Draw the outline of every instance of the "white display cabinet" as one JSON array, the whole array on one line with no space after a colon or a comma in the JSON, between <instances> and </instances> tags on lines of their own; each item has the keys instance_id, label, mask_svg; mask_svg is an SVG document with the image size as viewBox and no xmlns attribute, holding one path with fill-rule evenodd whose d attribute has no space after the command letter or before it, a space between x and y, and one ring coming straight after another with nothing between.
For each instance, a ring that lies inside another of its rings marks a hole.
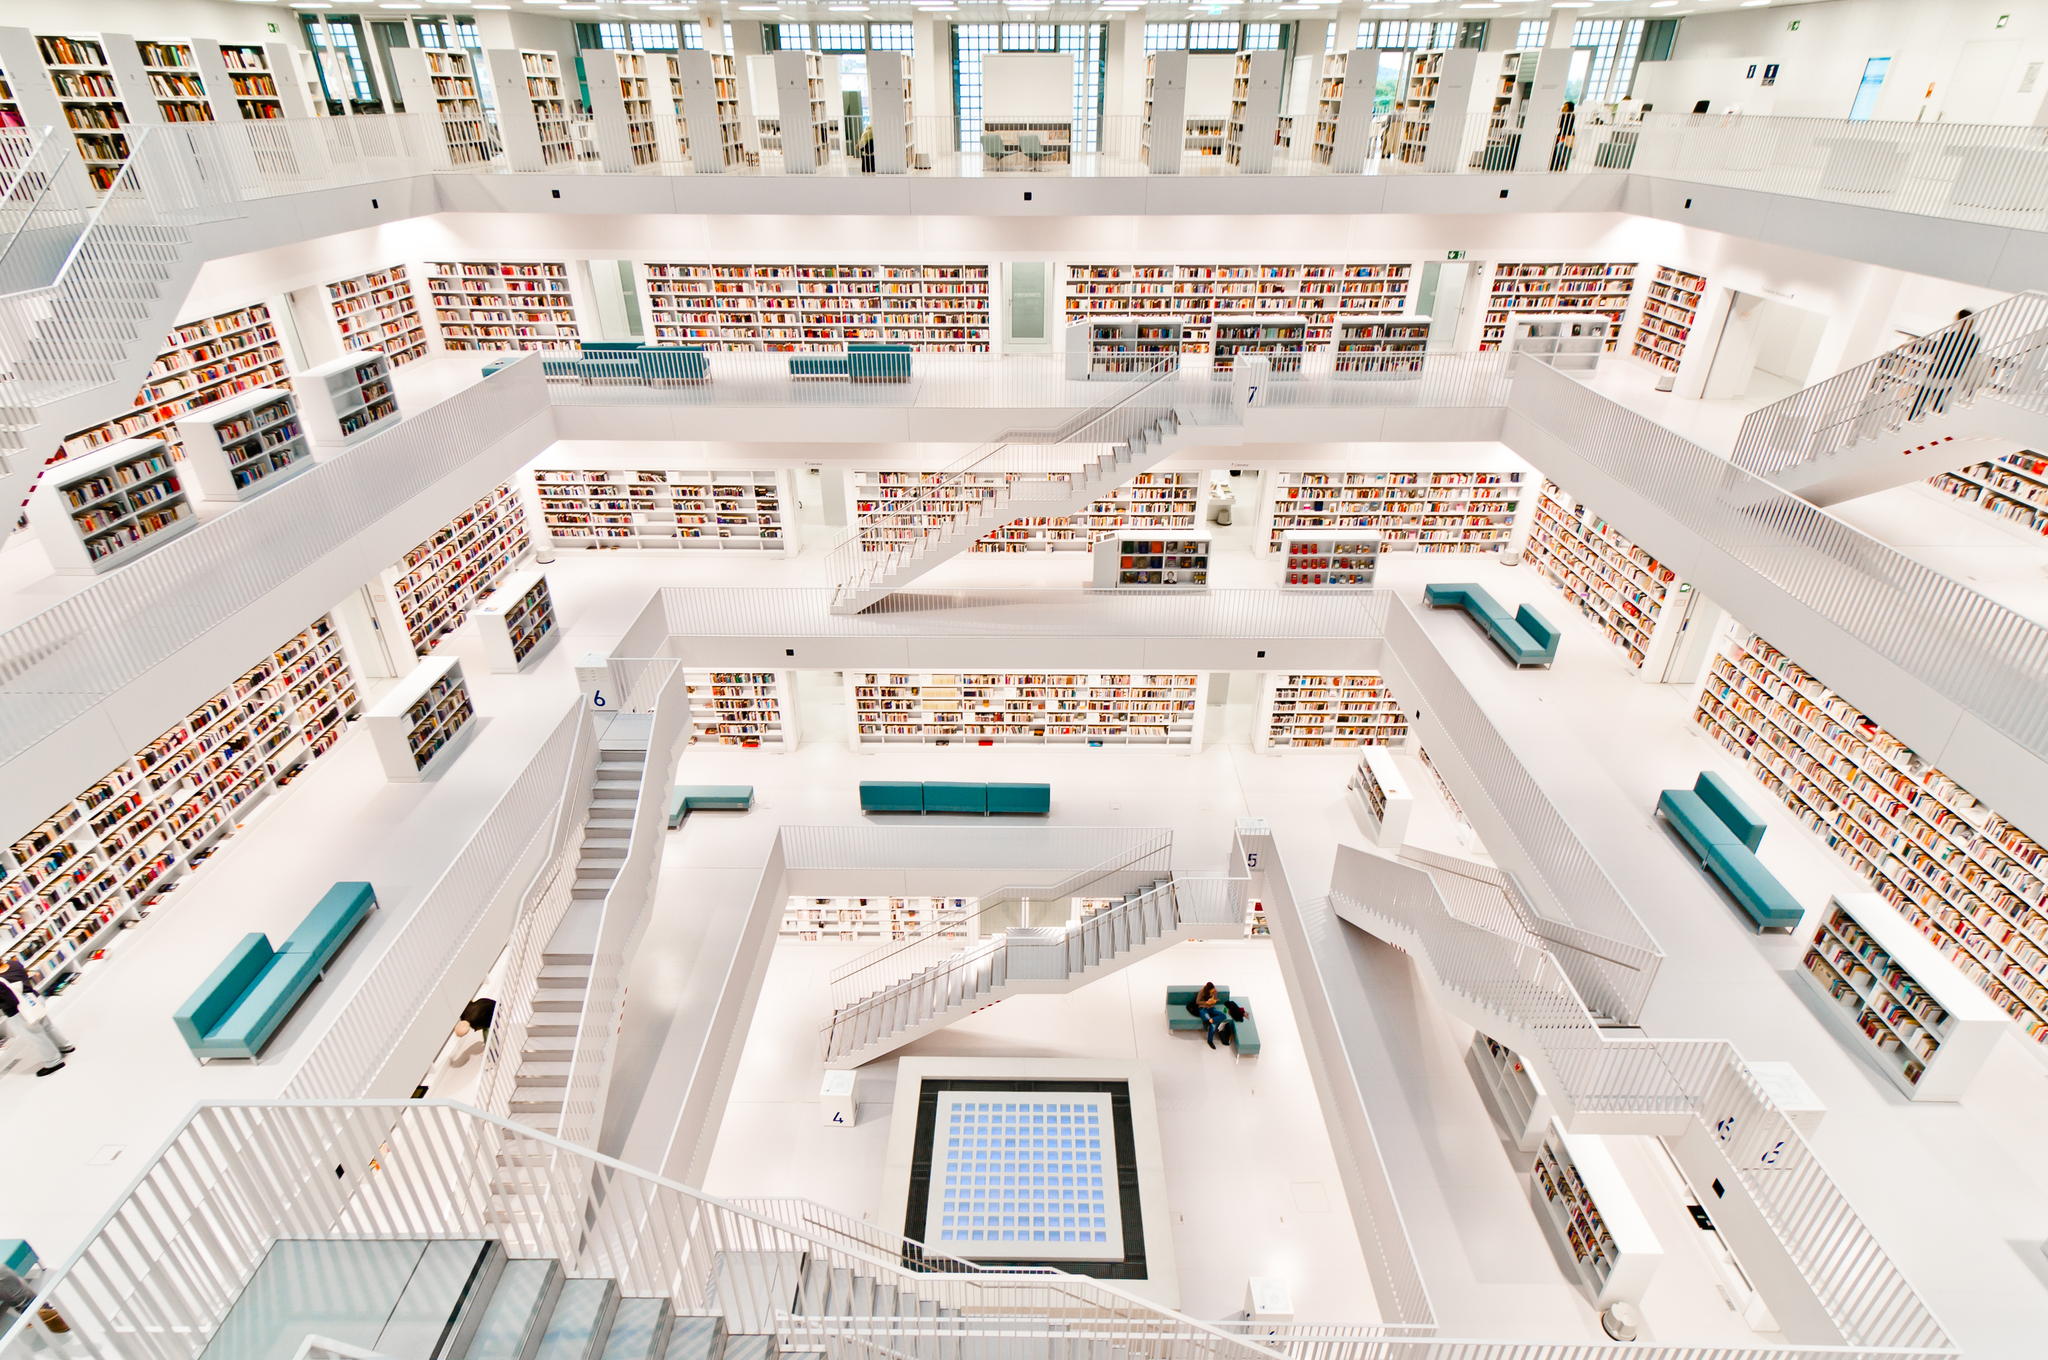
<instances>
[{"instance_id":1,"label":"white display cabinet","mask_svg":"<svg viewBox=\"0 0 2048 1360\"><path fill-rule=\"evenodd\" d=\"M1342 317L1337 321L1333 355L1333 372L1341 379L1390 381L1419 379L1424 371L1431 319L1426 315L1394 320Z\"/></svg>"},{"instance_id":2,"label":"white display cabinet","mask_svg":"<svg viewBox=\"0 0 2048 1360\"><path fill-rule=\"evenodd\" d=\"M126 439L51 466L33 490L28 516L55 572L72 575L98 574L125 564L196 526L193 502L166 438Z\"/></svg>"},{"instance_id":3,"label":"white display cabinet","mask_svg":"<svg viewBox=\"0 0 2048 1360\"><path fill-rule=\"evenodd\" d=\"M870 124L874 169L877 173L902 174L915 167L915 124L910 53L871 51L866 56Z\"/></svg>"},{"instance_id":4,"label":"white display cabinet","mask_svg":"<svg viewBox=\"0 0 2048 1360\"><path fill-rule=\"evenodd\" d=\"M690 715L690 742L754 748L794 750L798 743L798 716L790 671L688 671L684 675Z\"/></svg>"},{"instance_id":5,"label":"white display cabinet","mask_svg":"<svg viewBox=\"0 0 2048 1360\"><path fill-rule=\"evenodd\" d=\"M1598 368L1601 358L1610 346L1615 324L1605 317L1565 314L1516 315L1509 324L1510 374L1521 371L1531 362L1540 360L1562 372L1591 374Z\"/></svg>"},{"instance_id":6,"label":"white display cabinet","mask_svg":"<svg viewBox=\"0 0 2048 1360\"><path fill-rule=\"evenodd\" d=\"M1347 785L1367 831L1381 848L1397 850L1404 844L1414 805L1413 796L1387 749L1382 746L1368 746L1361 753L1361 758Z\"/></svg>"},{"instance_id":7,"label":"white display cabinet","mask_svg":"<svg viewBox=\"0 0 2048 1360\"><path fill-rule=\"evenodd\" d=\"M523 48L490 50L487 58L508 160L515 170L535 170L572 163L577 157L570 117L571 103L565 91L561 58L556 51Z\"/></svg>"},{"instance_id":8,"label":"white display cabinet","mask_svg":"<svg viewBox=\"0 0 2048 1360\"><path fill-rule=\"evenodd\" d=\"M1284 530L1281 534L1282 589L1328 592L1369 591L1374 587L1378 563L1382 551L1383 535L1377 530L1339 531Z\"/></svg>"},{"instance_id":9,"label":"white display cabinet","mask_svg":"<svg viewBox=\"0 0 2048 1360\"><path fill-rule=\"evenodd\" d=\"M1146 76L1141 133L1141 159L1150 174L1179 174L1186 147L1185 128L1188 72L1190 55L1185 49L1150 53L1146 59Z\"/></svg>"},{"instance_id":10,"label":"white display cabinet","mask_svg":"<svg viewBox=\"0 0 2048 1360\"><path fill-rule=\"evenodd\" d=\"M651 65L659 54L589 48L583 53L600 161L606 172L624 173L659 161Z\"/></svg>"},{"instance_id":11,"label":"white display cabinet","mask_svg":"<svg viewBox=\"0 0 2048 1360\"><path fill-rule=\"evenodd\" d=\"M1325 54L1317 92L1316 123L1310 159L1336 173L1362 173L1370 151L1380 53L1376 48Z\"/></svg>"},{"instance_id":12,"label":"white display cabinet","mask_svg":"<svg viewBox=\"0 0 2048 1360\"><path fill-rule=\"evenodd\" d=\"M396 47L387 51L408 114L430 114L440 127L450 163L458 166L488 163L493 157L493 131L481 97L479 54L462 48Z\"/></svg>"},{"instance_id":13,"label":"white display cabinet","mask_svg":"<svg viewBox=\"0 0 2048 1360\"><path fill-rule=\"evenodd\" d=\"M513 573L473 611L490 672L504 674L515 674L552 645L558 635L558 620L546 575L531 569Z\"/></svg>"},{"instance_id":14,"label":"white display cabinet","mask_svg":"<svg viewBox=\"0 0 2048 1360\"><path fill-rule=\"evenodd\" d=\"M698 50L684 50L674 55L675 68L679 74L692 163L697 173L716 172L747 164L750 159L742 128L738 80L731 54Z\"/></svg>"},{"instance_id":15,"label":"white display cabinet","mask_svg":"<svg viewBox=\"0 0 2048 1360\"><path fill-rule=\"evenodd\" d=\"M446 767L474 731L476 716L459 660L451 657L424 661L364 714L363 720L388 779L395 782L419 782Z\"/></svg>"},{"instance_id":16,"label":"white display cabinet","mask_svg":"<svg viewBox=\"0 0 2048 1360\"><path fill-rule=\"evenodd\" d=\"M1186 326L1180 319L1123 317L1092 319L1068 326L1065 356L1066 371L1069 380L1116 379L1144 379L1178 370Z\"/></svg>"},{"instance_id":17,"label":"white display cabinet","mask_svg":"<svg viewBox=\"0 0 2048 1360\"><path fill-rule=\"evenodd\" d=\"M1218 378L1226 377L1237 360L1253 356L1265 357L1275 378L1298 378L1311 340L1310 320L1304 315L1276 315L1248 312L1243 314L1216 317L1212 370Z\"/></svg>"},{"instance_id":18,"label":"white display cabinet","mask_svg":"<svg viewBox=\"0 0 2048 1360\"><path fill-rule=\"evenodd\" d=\"M2006 1026L2007 1016L1878 894L1836 894L1822 914L1803 960L1803 972L1852 1040L1912 1101L1958 1101L1975 1079Z\"/></svg>"},{"instance_id":19,"label":"white display cabinet","mask_svg":"<svg viewBox=\"0 0 2048 1360\"><path fill-rule=\"evenodd\" d=\"M853 715L856 747L891 744L974 745L1016 744L1088 746L1161 745L1195 749L1201 744L1207 673L1099 672L1078 673L909 671L905 672L847 672L848 708Z\"/></svg>"},{"instance_id":20,"label":"white display cabinet","mask_svg":"<svg viewBox=\"0 0 2048 1360\"><path fill-rule=\"evenodd\" d=\"M400 415L392 384L390 361L381 350L359 350L293 375L310 439L317 448L347 446L396 423Z\"/></svg>"},{"instance_id":21,"label":"white display cabinet","mask_svg":"<svg viewBox=\"0 0 2048 1360\"><path fill-rule=\"evenodd\" d=\"M1539 1218L1571 1266L1571 1273L1596 1308L1602 1311L1618 1301L1639 1305L1650 1280L1661 1263L1662 1248L1606 1146L1600 1137L1568 1134L1553 1122L1530 1157L1531 1199Z\"/></svg>"},{"instance_id":22,"label":"white display cabinet","mask_svg":"<svg viewBox=\"0 0 2048 1360\"><path fill-rule=\"evenodd\" d=\"M1224 154L1226 161L1244 173L1268 173L1272 168L1280 132L1281 101L1286 72L1287 53L1276 50L1248 50L1237 53L1233 73L1231 105L1225 128Z\"/></svg>"},{"instance_id":23,"label":"white display cabinet","mask_svg":"<svg viewBox=\"0 0 2048 1360\"><path fill-rule=\"evenodd\" d=\"M270 490L313 465L312 450L294 392L280 388L266 388L244 393L193 411L176 422L186 470L199 500L232 502L249 499Z\"/></svg>"},{"instance_id":24,"label":"white display cabinet","mask_svg":"<svg viewBox=\"0 0 2048 1360\"><path fill-rule=\"evenodd\" d=\"M1543 1086L1526 1067L1518 1053L1483 1034L1475 1033L1469 1057L1497 1124L1518 1151L1532 1154L1538 1149L1557 1113Z\"/></svg>"},{"instance_id":25,"label":"white display cabinet","mask_svg":"<svg viewBox=\"0 0 2048 1360\"><path fill-rule=\"evenodd\" d=\"M782 157L786 173L814 173L830 159L832 113L828 105L820 55L810 51L779 51L773 54Z\"/></svg>"},{"instance_id":26,"label":"white display cabinet","mask_svg":"<svg viewBox=\"0 0 2048 1360\"><path fill-rule=\"evenodd\" d=\"M1408 740L1408 718L1378 672L1347 673L1276 672L1265 677L1254 735L1255 749L1395 746Z\"/></svg>"},{"instance_id":27,"label":"white display cabinet","mask_svg":"<svg viewBox=\"0 0 2048 1360\"><path fill-rule=\"evenodd\" d=\"M1096 590L1187 593L1208 591L1211 539L1205 530L1156 531L1144 534L1113 533L1093 545L1093 586Z\"/></svg>"}]
</instances>

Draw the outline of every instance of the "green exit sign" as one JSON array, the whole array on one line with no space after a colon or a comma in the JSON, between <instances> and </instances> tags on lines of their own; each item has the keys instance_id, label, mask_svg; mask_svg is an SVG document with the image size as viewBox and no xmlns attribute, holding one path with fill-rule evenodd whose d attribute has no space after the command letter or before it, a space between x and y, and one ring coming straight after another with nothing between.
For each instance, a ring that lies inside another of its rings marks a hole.
<instances>
[{"instance_id":1,"label":"green exit sign","mask_svg":"<svg viewBox=\"0 0 2048 1360\"><path fill-rule=\"evenodd\" d=\"M1447 261L1463 260L1466 256L1465 250L1447 250L1445 256Z\"/></svg>"}]
</instances>

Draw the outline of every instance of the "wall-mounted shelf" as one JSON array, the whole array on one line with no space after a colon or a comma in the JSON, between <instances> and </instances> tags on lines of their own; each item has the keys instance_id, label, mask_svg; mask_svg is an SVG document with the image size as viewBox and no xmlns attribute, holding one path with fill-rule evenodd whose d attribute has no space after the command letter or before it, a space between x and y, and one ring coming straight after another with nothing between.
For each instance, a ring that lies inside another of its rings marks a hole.
<instances>
[{"instance_id":1,"label":"wall-mounted shelf","mask_svg":"<svg viewBox=\"0 0 2048 1360\"><path fill-rule=\"evenodd\" d=\"M650 469L536 468L532 475L546 533L558 546L571 547L788 552L786 508L792 504L785 471L706 471Z\"/></svg>"},{"instance_id":2,"label":"wall-mounted shelf","mask_svg":"<svg viewBox=\"0 0 2048 1360\"><path fill-rule=\"evenodd\" d=\"M1269 552L1283 552L1287 531L1379 530L1385 551L1460 552L1497 552L1507 547L1524 492L1520 472L1279 472L1270 475L1272 494L1267 542Z\"/></svg>"},{"instance_id":3,"label":"wall-mounted shelf","mask_svg":"<svg viewBox=\"0 0 2048 1360\"><path fill-rule=\"evenodd\" d=\"M1509 321L1518 314L1602 316L1610 323L1604 338L1605 348L1611 352L1633 293L1635 265L1630 262L1517 262L1496 264L1483 322L1479 348L1483 351L1500 348L1509 342Z\"/></svg>"},{"instance_id":4,"label":"wall-mounted shelf","mask_svg":"<svg viewBox=\"0 0 2048 1360\"><path fill-rule=\"evenodd\" d=\"M2048 535L2048 459L2032 451L2021 451L1929 479L1934 487L2034 533Z\"/></svg>"},{"instance_id":5,"label":"wall-mounted shelf","mask_svg":"<svg viewBox=\"0 0 2048 1360\"><path fill-rule=\"evenodd\" d=\"M1282 589L1327 592L1361 592L1373 589L1382 548L1382 536L1378 530L1347 531L1337 530L1310 531L1288 530L1281 533Z\"/></svg>"},{"instance_id":6,"label":"wall-mounted shelf","mask_svg":"<svg viewBox=\"0 0 2048 1360\"><path fill-rule=\"evenodd\" d=\"M1307 346L1319 349L1332 342L1339 318L1397 317L1407 309L1412 268L1408 263L1287 264L1069 264L1066 269L1064 311L1067 323L1114 318L1174 322L1182 325L1181 354L1206 356L1214 352L1217 322L1226 319L1253 320L1275 313L1307 318Z\"/></svg>"},{"instance_id":7,"label":"wall-mounted shelf","mask_svg":"<svg viewBox=\"0 0 2048 1360\"><path fill-rule=\"evenodd\" d=\"M408 640L416 653L425 654L462 623L469 609L501 581L530 548L523 503L509 482L494 489L385 571L387 615L382 622L397 636Z\"/></svg>"},{"instance_id":8,"label":"wall-mounted shelf","mask_svg":"<svg viewBox=\"0 0 2048 1360\"><path fill-rule=\"evenodd\" d=\"M741 747L794 750L798 742L797 712L789 672L689 671L684 675L691 722L690 741Z\"/></svg>"},{"instance_id":9,"label":"wall-mounted shelf","mask_svg":"<svg viewBox=\"0 0 2048 1360\"><path fill-rule=\"evenodd\" d=\"M1682 618L1682 610L1666 609L1679 584L1675 571L1636 545L1548 479L1544 481L1536 502L1532 528L1523 556L1524 562L1549 580L1624 653L1636 671L1659 676L1674 636L1672 619Z\"/></svg>"},{"instance_id":10,"label":"wall-mounted shelf","mask_svg":"<svg viewBox=\"0 0 2048 1360\"><path fill-rule=\"evenodd\" d=\"M1115 532L1098 541L1093 548L1093 586L1096 590L1153 593L1206 591L1209 587L1210 539L1207 532L1196 530L1169 534L1161 532L1141 536Z\"/></svg>"},{"instance_id":11,"label":"wall-mounted shelf","mask_svg":"<svg viewBox=\"0 0 2048 1360\"><path fill-rule=\"evenodd\" d=\"M1337 377L1355 380L1400 381L1420 378L1424 370L1431 320L1429 316L1414 316L1395 321L1344 317L1338 320L1332 368Z\"/></svg>"},{"instance_id":12,"label":"wall-mounted shelf","mask_svg":"<svg viewBox=\"0 0 2048 1360\"><path fill-rule=\"evenodd\" d=\"M1068 326L1065 353L1066 372L1069 380L1112 379L1144 379L1177 371L1184 346L1184 323L1166 318L1093 318Z\"/></svg>"},{"instance_id":13,"label":"wall-mounted shelf","mask_svg":"<svg viewBox=\"0 0 2048 1360\"><path fill-rule=\"evenodd\" d=\"M780 932L783 938L810 941L904 940L932 928L943 915L971 910L979 900L971 897L855 896L814 897L790 897ZM935 938L971 939L971 930L948 931Z\"/></svg>"},{"instance_id":14,"label":"wall-mounted shelf","mask_svg":"<svg viewBox=\"0 0 2048 1360\"><path fill-rule=\"evenodd\" d=\"M1708 282L1703 276L1661 265L1651 280L1639 315L1632 355L1666 371L1675 373L1682 360Z\"/></svg>"},{"instance_id":15,"label":"wall-mounted shelf","mask_svg":"<svg viewBox=\"0 0 2048 1360\"><path fill-rule=\"evenodd\" d=\"M697 345L707 349L842 353L849 342L908 344L922 352L987 353L991 344L989 266L959 264L770 264L648 263L641 266L653 336L658 343Z\"/></svg>"},{"instance_id":16,"label":"wall-mounted shelf","mask_svg":"<svg viewBox=\"0 0 2048 1360\"><path fill-rule=\"evenodd\" d=\"M425 660L364 714L364 725L371 735L388 780L399 782L419 782L447 767L475 729L475 712L459 660L453 657Z\"/></svg>"},{"instance_id":17,"label":"wall-mounted shelf","mask_svg":"<svg viewBox=\"0 0 2048 1360\"><path fill-rule=\"evenodd\" d=\"M1109 534L1127 530L1194 530L1200 513L1201 474L1192 472L1142 473L1074 516L1026 516L989 531L974 545L977 552L1074 551L1087 550ZM918 540L950 524L991 497L1009 474L968 474L950 477L936 472L878 471L860 470L849 473L848 494L866 551L889 551ZM941 485L950 488L944 496L937 494Z\"/></svg>"},{"instance_id":18,"label":"wall-mounted shelf","mask_svg":"<svg viewBox=\"0 0 2048 1360\"><path fill-rule=\"evenodd\" d=\"M375 350L384 354L395 368L425 355L427 347L426 330L405 264L396 264L326 285L328 299L344 348L351 350Z\"/></svg>"},{"instance_id":19,"label":"wall-mounted shelf","mask_svg":"<svg viewBox=\"0 0 2048 1360\"><path fill-rule=\"evenodd\" d=\"M133 413L77 432L64 439L63 451L70 458L121 439L163 437L178 451L175 423L179 416L237 393L258 388L289 386L282 349L269 308L261 303L178 325L170 334L135 399Z\"/></svg>"},{"instance_id":20,"label":"wall-mounted shelf","mask_svg":"<svg viewBox=\"0 0 2048 1360\"><path fill-rule=\"evenodd\" d=\"M1403 743L1408 737L1408 718L1378 672L1336 673L1274 672L1265 677L1258 720L1254 730L1256 750L1386 746Z\"/></svg>"},{"instance_id":21,"label":"wall-mounted shelf","mask_svg":"<svg viewBox=\"0 0 2048 1360\"><path fill-rule=\"evenodd\" d=\"M443 347L451 351L571 350L581 341L566 265L552 262L436 262L428 264L428 286Z\"/></svg>"},{"instance_id":22,"label":"wall-mounted shelf","mask_svg":"<svg viewBox=\"0 0 2048 1360\"><path fill-rule=\"evenodd\" d=\"M537 570L524 570L511 574L473 611L489 669L494 673L515 674L546 651L559 636L558 619L546 576Z\"/></svg>"},{"instance_id":23,"label":"wall-mounted shelf","mask_svg":"<svg viewBox=\"0 0 2048 1360\"><path fill-rule=\"evenodd\" d=\"M849 696L858 744L1010 744L1114 746L1159 745L1195 747L1200 744L1206 675L1193 673L1085 672L1081 673L921 672L848 672Z\"/></svg>"},{"instance_id":24,"label":"wall-mounted shelf","mask_svg":"<svg viewBox=\"0 0 2048 1360\"><path fill-rule=\"evenodd\" d=\"M281 389L258 389L193 411L177 423L184 450L184 471L189 474L196 496L203 501L242 501L264 493L312 466L312 447L293 392Z\"/></svg>"}]
</instances>

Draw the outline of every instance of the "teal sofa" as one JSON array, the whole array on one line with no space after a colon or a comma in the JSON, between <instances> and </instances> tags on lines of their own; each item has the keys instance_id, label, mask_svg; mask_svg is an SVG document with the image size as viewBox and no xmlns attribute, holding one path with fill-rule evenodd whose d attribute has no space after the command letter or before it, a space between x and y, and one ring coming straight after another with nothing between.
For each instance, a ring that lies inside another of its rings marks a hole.
<instances>
[{"instance_id":1,"label":"teal sofa","mask_svg":"<svg viewBox=\"0 0 2048 1360\"><path fill-rule=\"evenodd\" d=\"M1202 1020L1188 1011L1187 1007L1199 990L1200 984L1173 984L1166 989L1166 1013L1170 1030L1202 1032L1205 1027ZM1235 999L1246 1010L1245 1019L1236 1023L1237 1050L1240 1056L1259 1056L1261 1045L1256 1019L1246 995ZM1218 986L1218 996L1225 1000L1231 999L1230 988Z\"/></svg>"},{"instance_id":2,"label":"teal sofa","mask_svg":"<svg viewBox=\"0 0 2048 1360\"><path fill-rule=\"evenodd\" d=\"M673 790L667 825L671 829L678 828L691 812L709 810L750 810L754 791L752 786L726 785L676 785Z\"/></svg>"},{"instance_id":3,"label":"teal sofa","mask_svg":"<svg viewBox=\"0 0 2048 1360\"><path fill-rule=\"evenodd\" d=\"M204 1062L221 1057L257 1059L294 1008L325 973L326 967L377 904L372 886L365 882L341 882L330 888L281 946L273 948L267 934L247 934L172 1017L190 1050Z\"/></svg>"},{"instance_id":4,"label":"teal sofa","mask_svg":"<svg viewBox=\"0 0 2048 1360\"><path fill-rule=\"evenodd\" d=\"M25 1239L0 1239L0 1263L19 1275L27 1276L40 1264L40 1257Z\"/></svg>"},{"instance_id":5,"label":"teal sofa","mask_svg":"<svg viewBox=\"0 0 2048 1360\"><path fill-rule=\"evenodd\" d=\"M664 383L709 381L708 360L700 346L657 346L636 342L593 342L582 344L575 353L544 355L541 363L544 378L587 383L600 381L657 384Z\"/></svg>"},{"instance_id":6,"label":"teal sofa","mask_svg":"<svg viewBox=\"0 0 2048 1360\"><path fill-rule=\"evenodd\" d=\"M1035 783L1006 783L862 781L859 788L862 811L938 814L1013 815L1045 815L1050 811L1050 784Z\"/></svg>"},{"instance_id":7,"label":"teal sofa","mask_svg":"<svg viewBox=\"0 0 2048 1360\"><path fill-rule=\"evenodd\" d=\"M908 382L912 374L911 346L900 344L849 343L845 355L794 355L787 361L791 377L846 378L852 381Z\"/></svg>"},{"instance_id":8,"label":"teal sofa","mask_svg":"<svg viewBox=\"0 0 2048 1360\"><path fill-rule=\"evenodd\" d=\"M1425 602L1432 608L1460 608L1476 622L1499 650L1519 667L1538 665L1548 668L1556 658L1560 637L1558 630L1525 604L1511 616L1484 588L1475 583L1438 583L1425 587Z\"/></svg>"},{"instance_id":9,"label":"teal sofa","mask_svg":"<svg viewBox=\"0 0 2048 1360\"><path fill-rule=\"evenodd\" d=\"M1761 821L1744 806L1724 780L1711 772L1702 772L1691 790L1675 789L1661 792L1656 811L1698 857L1701 866L1723 885L1760 931L1795 929L1804 913L1797 902L1755 856L1765 830Z\"/></svg>"}]
</instances>

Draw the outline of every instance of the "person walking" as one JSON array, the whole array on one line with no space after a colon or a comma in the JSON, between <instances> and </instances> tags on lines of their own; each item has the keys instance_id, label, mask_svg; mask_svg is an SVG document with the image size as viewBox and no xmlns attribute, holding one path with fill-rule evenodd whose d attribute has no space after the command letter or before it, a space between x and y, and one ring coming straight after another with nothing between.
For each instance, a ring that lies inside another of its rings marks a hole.
<instances>
[{"instance_id":1,"label":"person walking","mask_svg":"<svg viewBox=\"0 0 2048 1360\"><path fill-rule=\"evenodd\" d=\"M1564 101L1558 119L1556 136L1550 168L1554 172L1566 171L1569 167L1575 144L1575 127L1576 121L1575 102Z\"/></svg>"},{"instance_id":2,"label":"person walking","mask_svg":"<svg viewBox=\"0 0 2048 1360\"><path fill-rule=\"evenodd\" d=\"M1951 392L1967 377L1982 348L1981 339L1975 333L1971 309L1963 309L1957 312L1955 323L1926 349L1927 367L1907 418L1914 421L1929 409L1936 413L1944 411Z\"/></svg>"},{"instance_id":3,"label":"person walking","mask_svg":"<svg viewBox=\"0 0 2048 1360\"><path fill-rule=\"evenodd\" d=\"M4 982L0 982L0 1015L9 1041L22 1044L27 1060L34 1066L39 1077L53 1074L66 1066L62 1056L75 1050L49 1020L47 1014L29 1015L29 1001ZM34 992L26 991L26 997L33 998Z\"/></svg>"}]
</instances>

